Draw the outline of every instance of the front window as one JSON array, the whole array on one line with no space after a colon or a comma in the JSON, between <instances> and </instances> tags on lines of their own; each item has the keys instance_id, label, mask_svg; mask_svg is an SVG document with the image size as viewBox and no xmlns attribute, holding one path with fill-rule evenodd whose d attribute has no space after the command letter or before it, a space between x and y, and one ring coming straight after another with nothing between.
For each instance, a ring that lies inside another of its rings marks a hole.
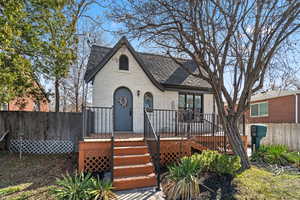
<instances>
[{"instance_id":1,"label":"front window","mask_svg":"<svg viewBox=\"0 0 300 200\"><path fill-rule=\"evenodd\" d=\"M40 104L37 100L37 102L34 102L33 109L33 111L39 112L40 110Z\"/></svg>"},{"instance_id":2,"label":"front window","mask_svg":"<svg viewBox=\"0 0 300 200\"><path fill-rule=\"evenodd\" d=\"M250 111L251 117L257 117L268 116L268 102L261 102L263 103L259 103L251 104L250 107Z\"/></svg>"},{"instance_id":3,"label":"front window","mask_svg":"<svg viewBox=\"0 0 300 200\"><path fill-rule=\"evenodd\" d=\"M203 95L199 94L179 93L179 109L186 110L192 110L203 113Z\"/></svg>"},{"instance_id":4,"label":"front window","mask_svg":"<svg viewBox=\"0 0 300 200\"><path fill-rule=\"evenodd\" d=\"M145 92L144 99L144 108L147 109L153 109L153 97L151 93L147 92L146 94Z\"/></svg>"}]
</instances>

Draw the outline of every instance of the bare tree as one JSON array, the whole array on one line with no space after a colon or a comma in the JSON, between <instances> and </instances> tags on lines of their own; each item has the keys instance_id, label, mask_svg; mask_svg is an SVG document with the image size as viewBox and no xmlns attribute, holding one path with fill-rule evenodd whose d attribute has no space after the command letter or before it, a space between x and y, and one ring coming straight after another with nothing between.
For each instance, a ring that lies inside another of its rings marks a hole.
<instances>
[{"instance_id":1,"label":"bare tree","mask_svg":"<svg viewBox=\"0 0 300 200\"><path fill-rule=\"evenodd\" d=\"M267 69L266 80L264 90L294 90L300 88L299 74L300 68L300 59L299 57L300 53L300 49L296 48L300 44L298 36L296 42L288 42L274 57L271 62L268 71Z\"/></svg>"},{"instance_id":2,"label":"bare tree","mask_svg":"<svg viewBox=\"0 0 300 200\"><path fill-rule=\"evenodd\" d=\"M296 0L182 0L129 0L121 3L113 2L110 17L117 22L124 23L126 30L121 31L132 37L142 39L166 49L166 53L177 62L176 56L191 58L199 68L195 71L185 68L190 74L207 81L212 87L219 113L226 134L235 153L240 156L243 169L249 168L250 164L241 139L238 128L238 122L244 111L248 109L251 95L263 88L266 72L273 57L287 39L299 30L300 26L299 22L300 2ZM232 74L232 93L226 86L226 73ZM224 108L225 101L228 106Z\"/></svg>"},{"instance_id":3,"label":"bare tree","mask_svg":"<svg viewBox=\"0 0 300 200\"><path fill-rule=\"evenodd\" d=\"M89 18L85 18L80 21L81 22L80 27L80 31L78 31L77 58L76 62L70 67L68 75L63 81L63 91L65 95L62 98L63 105L62 106L64 111L79 112L81 109L83 101L83 95L88 93L89 90L84 92L84 76L86 69L91 46L94 44L100 45L104 45L102 37L103 32L101 29L101 22L98 20L97 24Z\"/></svg>"}]
</instances>

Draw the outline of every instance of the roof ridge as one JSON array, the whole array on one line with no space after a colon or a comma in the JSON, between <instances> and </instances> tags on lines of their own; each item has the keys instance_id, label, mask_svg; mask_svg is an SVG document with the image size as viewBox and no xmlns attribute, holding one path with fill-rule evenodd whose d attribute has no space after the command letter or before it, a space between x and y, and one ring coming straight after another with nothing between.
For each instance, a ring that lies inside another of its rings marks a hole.
<instances>
[{"instance_id":1,"label":"roof ridge","mask_svg":"<svg viewBox=\"0 0 300 200\"><path fill-rule=\"evenodd\" d=\"M136 51L136 53L146 55L158 56L170 59L172 59L172 58L166 55L158 54L159 53L154 53L146 52ZM114 47L109 47L95 44L91 46L101 47L100 48L112 49ZM187 61L192 61L192 59L182 58L176 57L176 59Z\"/></svg>"}]
</instances>

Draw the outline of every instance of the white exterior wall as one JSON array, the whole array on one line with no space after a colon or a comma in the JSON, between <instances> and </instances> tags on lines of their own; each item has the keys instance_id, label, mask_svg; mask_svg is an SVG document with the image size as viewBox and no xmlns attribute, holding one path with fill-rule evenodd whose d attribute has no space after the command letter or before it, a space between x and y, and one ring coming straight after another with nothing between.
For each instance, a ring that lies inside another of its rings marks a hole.
<instances>
[{"instance_id":1,"label":"white exterior wall","mask_svg":"<svg viewBox=\"0 0 300 200\"><path fill-rule=\"evenodd\" d=\"M128 49L124 45L108 62L95 77L93 85L93 106L100 106L109 107L113 105L113 97L114 91L118 88L122 86L126 87L132 92L133 98L133 131L139 133L143 132L143 125L144 94L149 91L153 96L153 103L154 108L159 109L176 109L178 106L178 92L174 91L162 91L157 88L150 80L144 72ZM126 55L129 60L129 71L119 71L119 58L122 54ZM137 91L140 90L140 94L141 95L137 96Z\"/></svg>"},{"instance_id":2,"label":"white exterior wall","mask_svg":"<svg viewBox=\"0 0 300 200\"><path fill-rule=\"evenodd\" d=\"M204 104L203 113L209 114L213 113L213 94L204 94L203 97ZM215 104L215 111L217 114L217 109Z\"/></svg>"},{"instance_id":3,"label":"white exterior wall","mask_svg":"<svg viewBox=\"0 0 300 200\"><path fill-rule=\"evenodd\" d=\"M155 86L144 72L142 68L134 58L128 49L124 45L112 57L95 77L93 84L93 95L92 99L93 103L93 106L110 107L113 105L113 95L116 89L123 86L128 88L131 92L133 96L133 131L137 133L143 133L144 119L144 115L143 111L144 107L144 94L149 91L153 96L153 105L155 109L178 109L178 91L161 91ZM213 94L204 94L204 113L213 113ZM119 71L119 58L122 54L127 55L129 62L129 71ZM137 96L137 93L138 89L141 95ZM175 119L171 120L175 122ZM162 128L167 128L165 127L159 127Z\"/></svg>"}]
</instances>

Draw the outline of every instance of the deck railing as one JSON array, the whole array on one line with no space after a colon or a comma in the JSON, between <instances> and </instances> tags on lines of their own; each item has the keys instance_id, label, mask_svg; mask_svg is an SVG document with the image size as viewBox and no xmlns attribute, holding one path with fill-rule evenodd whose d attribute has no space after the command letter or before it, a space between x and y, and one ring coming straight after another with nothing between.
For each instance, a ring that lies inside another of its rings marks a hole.
<instances>
[{"instance_id":1,"label":"deck railing","mask_svg":"<svg viewBox=\"0 0 300 200\"><path fill-rule=\"evenodd\" d=\"M111 180L113 183L113 171L114 165L113 161L114 151L114 128L113 130L114 124L113 107L84 107L83 110L83 138L86 137L93 137L98 138L96 137L101 136L101 138L106 138L111 140Z\"/></svg>"},{"instance_id":2,"label":"deck railing","mask_svg":"<svg viewBox=\"0 0 300 200\"><path fill-rule=\"evenodd\" d=\"M151 158L153 165L154 165L157 178L157 190L160 190L160 135L157 135L153 127L149 117L149 114L146 109L144 112L144 137L145 141L147 144Z\"/></svg>"},{"instance_id":3,"label":"deck railing","mask_svg":"<svg viewBox=\"0 0 300 200\"><path fill-rule=\"evenodd\" d=\"M223 130L219 116L215 114L206 114L199 112L191 110L176 110L156 109L152 109L147 112L154 129L161 137L178 137L185 136L183 137L196 136L215 136L223 134Z\"/></svg>"},{"instance_id":4,"label":"deck railing","mask_svg":"<svg viewBox=\"0 0 300 200\"><path fill-rule=\"evenodd\" d=\"M111 138L113 133L113 107L85 107L83 110L83 137L87 137L87 136L91 137L95 136L101 136L101 138Z\"/></svg>"}]
</instances>

